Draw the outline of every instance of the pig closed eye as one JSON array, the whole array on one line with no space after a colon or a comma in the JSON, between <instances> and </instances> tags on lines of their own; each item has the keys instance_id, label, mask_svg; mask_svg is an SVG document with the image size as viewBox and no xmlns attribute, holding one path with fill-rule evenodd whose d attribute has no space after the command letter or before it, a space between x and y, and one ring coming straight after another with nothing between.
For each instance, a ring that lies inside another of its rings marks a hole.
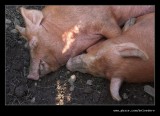
<instances>
[{"instance_id":1,"label":"pig closed eye","mask_svg":"<svg viewBox=\"0 0 160 116\"><path fill-rule=\"evenodd\" d=\"M36 47L38 45L38 41L36 37L34 37L30 40L29 44L29 47L32 49Z\"/></svg>"}]
</instances>

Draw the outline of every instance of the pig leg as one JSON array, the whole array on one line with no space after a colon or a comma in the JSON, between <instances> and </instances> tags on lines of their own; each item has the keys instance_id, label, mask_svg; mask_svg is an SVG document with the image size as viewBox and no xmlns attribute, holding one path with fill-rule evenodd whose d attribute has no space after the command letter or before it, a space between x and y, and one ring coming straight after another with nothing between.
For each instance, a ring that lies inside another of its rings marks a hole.
<instances>
[{"instance_id":1,"label":"pig leg","mask_svg":"<svg viewBox=\"0 0 160 116\"><path fill-rule=\"evenodd\" d=\"M115 77L111 79L110 87L110 91L113 99L117 101L121 101L121 98L119 94L119 90L121 86L122 82L122 79L116 77L115 79Z\"/></svg>"}]
</instances>

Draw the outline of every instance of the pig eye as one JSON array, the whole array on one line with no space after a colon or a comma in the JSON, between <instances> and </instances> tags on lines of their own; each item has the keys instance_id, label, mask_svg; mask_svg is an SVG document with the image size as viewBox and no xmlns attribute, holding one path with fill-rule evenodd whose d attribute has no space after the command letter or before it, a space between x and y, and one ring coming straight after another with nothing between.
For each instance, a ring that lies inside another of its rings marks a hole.
<instances>
[{"instance_id":1,"label":"pig eye","mask_svg":"<svg viewBox=\"0 0 160 116\"><path fill-rule=\"evenodd\" d=\"M34 37L30 40L29 45L31 49L35 48L38 44L38 41L36 37Z\"/></svg>"}]
</instances>

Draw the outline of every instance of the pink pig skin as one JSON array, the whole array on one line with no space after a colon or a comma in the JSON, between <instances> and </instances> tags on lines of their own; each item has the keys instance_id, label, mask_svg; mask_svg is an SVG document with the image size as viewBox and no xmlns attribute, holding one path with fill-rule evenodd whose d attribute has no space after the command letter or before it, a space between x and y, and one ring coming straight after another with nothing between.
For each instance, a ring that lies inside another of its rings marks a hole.
<instances>
[{"instance_id":1,"label":"pink pig skin","mask_svg":"<svg viewBox=\"0 0 160 116\"><path fill-rule=\"evenodd\" d=\"M107 38L111 38L119 36L121 32L120 26L127 20L131 17L136 17L150 12L154 12L154 6L99 6L47 6L41 11L37 10L33 10L26 9L22 7L20 10L26 25L26 27L24 28L17 25L16 28L27 41L28 41L30 50L31 57L30 58L31 62L30 64L29 79L38 80L40 75L42 76L52 71L55 71L62 66L67 62L69 58L73 57L81 53L89 47L93 45L99 41L103 37Z\"/></svg>"},{"instance_id":2,"label":"pink pig skin","mask_svg":"<svg viewBox=\"0 0 160 116\"><path fill-rule=\"evenodd\" d=\"M119 92L120 87L123 81L130 82L138 83L145 82L153 82L154 80L154 36L155 38L154 31L155 17L155 13L150 13L137 18L135 24L130 26L126 25L128 29L123 32L121 36L103 41L100 42L94 45L87 49L87 53L79 55L73 58L70 58L68 62L67 63L67 68L72 71L79 71L83 73L89 73L95 76L102 77L104 77L110 80L111 80L110 87L111 94L114 100L120 101L121 99Z\"/></svg>"}]
</instances>

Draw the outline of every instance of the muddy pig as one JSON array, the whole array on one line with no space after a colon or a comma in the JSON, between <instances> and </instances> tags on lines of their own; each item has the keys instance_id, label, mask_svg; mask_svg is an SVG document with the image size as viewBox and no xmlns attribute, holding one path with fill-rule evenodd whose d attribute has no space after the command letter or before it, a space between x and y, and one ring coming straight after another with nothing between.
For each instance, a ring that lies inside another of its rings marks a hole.
<instances>
[{"instance_id":1,"label":"muddy pig","mask_svg":"<svg viewBox=\"0 0 160 116\"><path fill-rule=\"evenodd\" d=\"M129 23L125 26L129 29L125 28L126 31L122 32L121 36L103 41L100 42L94 45L87 49L87 53L79 55L73 58L70 58L68 62L67 63L67 68L72 71L79 71L83 73L89 73L95 76L100 77L104 77L110 80L110 91L113 99L120 101L121 99L119 92L122 82L126 81L127 82L139 83L144 82L152 82L154 79L154 26L155 18L154 13L150 13L143 16L138 17L135 24L129 27L128 25Z\"/></svg>"},{"instance_id":2,"label":"muddy pig","mask_svg":"<svg viewBox=\"0 0 160 116\"><path fill-rule=\"evenodd\" d=\"M16 25L16 28L27 41L30 49L30 62L29 75L27 76L29 79L38 80L40 76L42 76L52 71L55 71L62 66L65 65L69 58L73 57L81 53L89 47L94 44L103 37L108 38L112 38L117 36L121 34L120 26L127 20L131 17L136 17L150 12L154 12L154 6L46 6L42 11L38 10L28 9L21 7L20 10L21 13L25 22L25 28L20 26Z\"/></svg>"}]
</instances>

